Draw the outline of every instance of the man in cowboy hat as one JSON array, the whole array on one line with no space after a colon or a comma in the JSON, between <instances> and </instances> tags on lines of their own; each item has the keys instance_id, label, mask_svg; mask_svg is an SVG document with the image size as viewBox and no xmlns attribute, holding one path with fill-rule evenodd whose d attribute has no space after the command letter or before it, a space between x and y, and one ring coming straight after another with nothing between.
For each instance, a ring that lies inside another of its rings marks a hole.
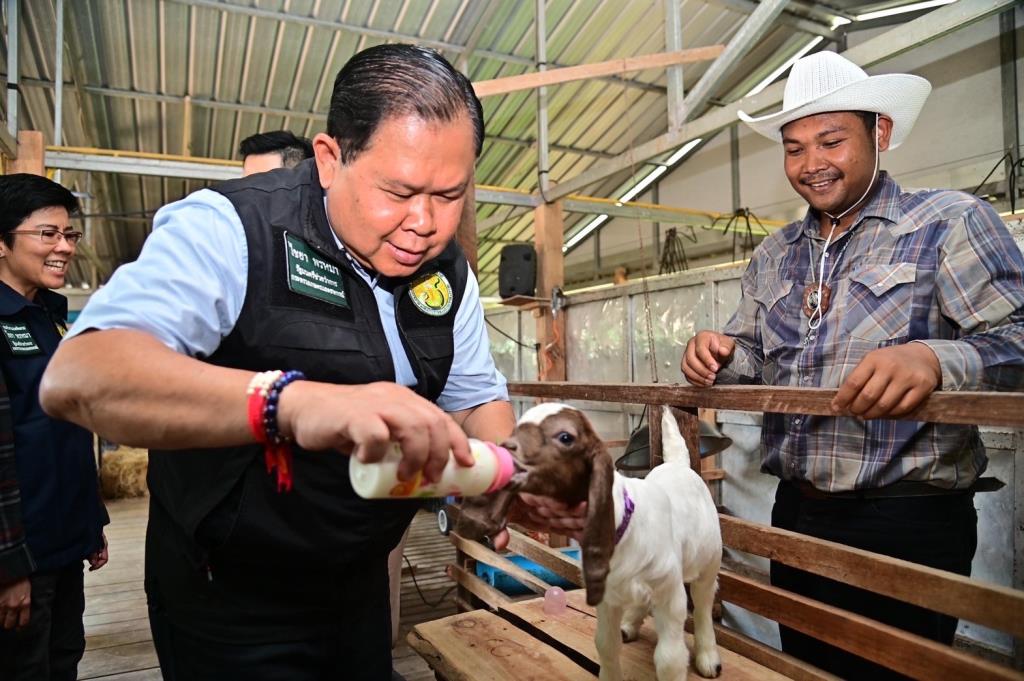
<instances>
[{"instance_id":1,"label":"man in cowboy hat","mask_svg":"<svg viewBox=\"0 0 1024 681\"><path fill-rule=\"evenodd\" d=\"M934 390L1017 390L1024 386L1024 259L998 215L988 204L964 193L944 190L905 191L879 167L879 154L903 143L931 90L926 79L904 74L871 76L836 53L822 52L797 61L787 82L782 112L756 118L740 112L740 118L761 134L783 143L785 175L810 206L804 218L771 235L757 248L744 275L740 305L722 333L702 331L689 340L681 367L689 382L698 386L731 383L837 388L832 417L765 413L762 431L763 470L781 478L772 515L775 526L968 575L977 539L973 493L988 462L976 427L888 420L908 414ZM948 644L953 641L957 620L773 563L772 583ZM782 626L782 649L847 678L889 678L892 673Z\"/></svg>"}]
</instances>

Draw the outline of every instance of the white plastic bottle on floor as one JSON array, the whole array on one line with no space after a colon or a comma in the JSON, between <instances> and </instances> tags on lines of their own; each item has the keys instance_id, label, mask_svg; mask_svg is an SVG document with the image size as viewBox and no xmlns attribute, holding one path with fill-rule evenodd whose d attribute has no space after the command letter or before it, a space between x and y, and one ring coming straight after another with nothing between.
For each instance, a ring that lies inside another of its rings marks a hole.
<instances>
[{"instance_id":1,"label":"white plastic bottle on floor","mask_svg":"<svg viewBox=\"0 0 1024 681\"><path fill-rule=\"evenodd\" d=\"M439 480L428 484L420 471L407 481L400 481L397 476L398 466L401 459L401 450L395 442L381 461L373 463L364 463L352 457L349 464L349 473L352 486L357 494L365 499L390 498L425 498L455 496L472 496L491 492L501 488L507 484L515 472L514 459L508 450L495 444L469 438L470 449L476 464L468 468L457 464L451 454Z\"/></svg>"}]
</instances>

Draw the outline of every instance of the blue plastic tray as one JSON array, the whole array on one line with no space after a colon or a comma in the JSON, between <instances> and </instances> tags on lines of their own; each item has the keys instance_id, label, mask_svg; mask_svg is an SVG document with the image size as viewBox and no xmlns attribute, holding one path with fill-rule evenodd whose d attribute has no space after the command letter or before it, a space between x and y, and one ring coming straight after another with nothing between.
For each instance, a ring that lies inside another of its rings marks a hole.
<instances>
[{"instance_id":1,"label":"blue plastic tray","mask_svg":"<svg viewBox=\"0 0 1024 681\"><path fill-rule=\"evenodd\" d=\"M531 593L531 591L505 572L497 568L478 562L476 562L476 575L490 585L507 595L513 596ZM567 590L577 586L544 567L537 564L522 556L510 554L507 558L517 565L525 569L535 576L553 586L558 586ZM560 549L564 554L576 559L580 558L580 550L577 546Z\"/></svg>"}]
</instances>

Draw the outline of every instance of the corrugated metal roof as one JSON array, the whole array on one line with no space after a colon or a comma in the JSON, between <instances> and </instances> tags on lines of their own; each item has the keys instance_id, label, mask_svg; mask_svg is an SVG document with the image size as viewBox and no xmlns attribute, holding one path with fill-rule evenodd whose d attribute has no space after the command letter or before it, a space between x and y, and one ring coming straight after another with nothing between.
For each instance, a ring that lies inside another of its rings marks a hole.
<instances>
[{"instance_id":1,"label":"corrugated metal roof","mask_svg":"<svg viewBox=\"0 0 1024 681\"><path fill-rule=\"evenodd\" d=\"M254 132L286 128L309 137L322 129L334 75L354 52L385 41L416 42L436 47L475 81L535 71L534 2L490 0L76 0L66 2L63 138L66 145L233 159L240 140ZM667 131L665 70L661 69L566 84L547 89L551 144L550 175L553 182L571 178L603 158L620 154ZM551 68L665 51L664 4L662 0L549 0L547 7L547 53ZM149 229L148 218L158 207L204 185L200 181L94 173L89 212L107 215L93 231L93 248L107 266L134 258ZM478 183L535 191L538 185L536 148L537 106L532 90L484 98L488 135L476 174ZM53 137L55 0L22 2L20 25L22 100L20 128L42 130L49 144ZM737 97L732 89L783 62L812 36L794 25L813 18L822 32L829 30L823 15L833 10L803 2L769 31L713 95ZM683 45L693 47L726 43L742 25L755 3L745 0L681 0ZM481 282L485 291L494 290L498 251L505 242L531 239L532 215L503 223L480 235ZM587 191L597 196L620 195L631 173L623 170ZM685 65L683 82L689 87L698 82L710 62ZM479 205L478 221L509 212L507 206ZM86 192L85 173L65 171L62 181ZM6 32L0 38L0 60L6 74ZM76 282L88 278L81 261L72 276ZM643 163L635 171L641 176L655 166ZM569 215L568 230L585 215Z\"/></svg>"}]
</instances>

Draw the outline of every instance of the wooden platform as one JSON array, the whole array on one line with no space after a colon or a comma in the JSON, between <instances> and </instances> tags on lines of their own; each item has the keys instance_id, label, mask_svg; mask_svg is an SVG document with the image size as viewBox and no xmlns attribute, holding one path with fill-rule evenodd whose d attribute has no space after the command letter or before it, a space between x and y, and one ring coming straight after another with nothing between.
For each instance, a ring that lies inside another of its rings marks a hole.
<instances>
[{"instance_id":1,"label":"wooden platform","mask_svg":"<svg viewBox=\"0 0 1024 681\"><path fill-rule=\"evenodd\" d=\"M85 606L86 652L79 667L79 679L103 679L107 681L156 681L162 679L152 644L143 585L143 560L145 531L148 514L148 498L107 502L112 523L106 528L110 551L110 563L98 572L86 572ZM444 598L436 608L424 604L413 583L413 574L406 563L402 577L402 604L400 642L394 653L394 668L409 681L433 681L434 675L425 662L405 644L406 634L416 624L453 614L455 610L451 581L445 576L444 566L454 561L455 549L437 530L434 515L422 512L415 518L405 554L412 566L423 594L431 604Z\"/></svg>"},{"instance_id":2,"label":"wooden platform","mask_svg":"<svg viewBox=\"0 0 1024 681\"><path fill-rule=\"evenodd\" d=\"M410 644L448 681L471 681L479 678L513 681L528 678L563 681L593 680L600 668L594 642L596 611L585 604L582 589L568 594L569 606L562 613L551 615L543 613L543 598L537 598L503 605L498 614L480 610L453 616L416 626L410 636ZM648 617L637 641L623 645L621 658L624 678L630 681L654 681L653 653L656 635ZM721 681L783 681L789 678L719 644L722 667ZM703 678L691 669L689 676L691 680ZM687 642L692 652L693 638L687 633Z\"/></svg>"}]
</instances>

